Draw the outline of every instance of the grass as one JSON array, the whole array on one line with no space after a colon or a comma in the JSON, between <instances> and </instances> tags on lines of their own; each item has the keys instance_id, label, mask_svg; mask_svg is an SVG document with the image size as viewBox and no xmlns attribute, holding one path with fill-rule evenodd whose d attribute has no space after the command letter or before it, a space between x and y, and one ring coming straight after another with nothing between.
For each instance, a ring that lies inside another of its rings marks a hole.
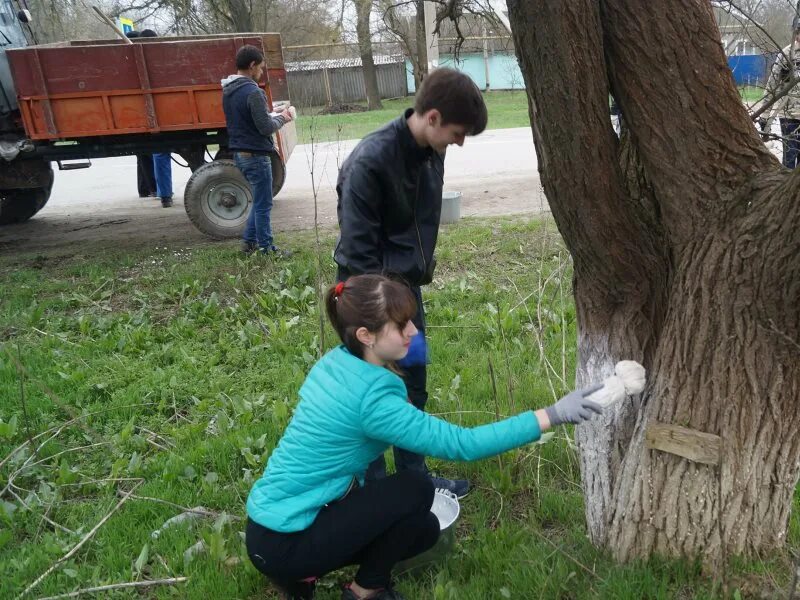
<instances>
[{"instance_id":1,"label":"grass","mask_svg":"<svg viewBox=\"0 0 800 600\"><path fill-rule=\"evenodd\" d=\"M743 101L749 104L752 104L760 100L764 94L764 90L763 86L743 86L738 88L741 97Z\"/></svg>"},{"instance_id":2,"label":"grass","mask_svg":"<svg viewBox=\"0 0 800 600\"><path fill-rule=\"evenodd\" d=\"M148 598L270 598L275 597L244 555L240 535L246 495L290 418L299 385L321 349L314 287L316 278L313 233L301 232L281 238L298 253L287 262L240 258L233 243L169 250L108 249L63 260L20 255L0 260L4 296L0 320L0 462L31 435L56 428L34 458L24 449L0 467L0 491L14 475L12 491L0 496L0 598L12 598L63 556L120 500L119 493L142 481L133 498L126 501L82 548L32 590L35 598L108 583L187 576L187 583L147 590ZM571 262L551 220L466 221L442 230L437 277L426 293L433 361L429 371L430 411L457 423L472 425L548 403L571 386L575 360L575 310L570 298ZM569 431L561 428L552 442L518 449L495 459L463 464L430 461L445 476L467 476L476 487L463 504L456 551L434 571L400 579L399 588L410 598L457 599L515 598L626 599L712 598L712 584L694 563L658 560L621 567L587 541L576 452ZM765 564L741 562L732 566L732 580L742 598L754 579L760 590L786 589L789 568L783 550ZM151 535L182 510L152 499L215 511L217 517L192 520ZM318 598L332 600L350 572L325 577ZM25 414L20 391L20 372L12 357L18 357L27 373L23 380ZM794 516L788 543L796 547L800 529ZM202 539L207 552L191 557L185 552ZM488 374L490 357L498 380L496 400ZM335 241L331 231L323 239L325 257ZM104 597L139 597L136 591L119 591ZM333 281L333 267L326 263L325 281ZM59 432L72 416L84 416ZM44 515L71 533L45 522ZM325 348L334 341L328 328Z\"/></svg>"},{"instance_id":3,"label":"grass","mask_svg":"<svg viewBox=\"0 0 800 600\"><path fill-rule=\"evenodd\" d=\"M300 109L297 123L298 143L310 143L313 134L314 141L325 142L360 138L397 117L407 108L413 106L413 97L383 101L383 109L373 111L332 115L319 115L321 107L316 107ZM497 129L530 126L526 96L524 91L496 91L483 94L489 113L488 129Z\"/></svg>"},{"instance_id":4,"label":"grass","mask_svg":"<svg viewBox=\"0 0 800 600\"><path fill-rule=\"evenodd\" d=\"M312 139L316 142L332 142L360 138L384 125L401 114L405 109L413 106L413 97L383 100L383 108L379 110L335 115L320 115L321 107L308 107L299 109L299 117L297 123L298 143L303 144L311 143ZM530 126L527 99L524 89L516 91L491 91L483 94L488 110L489 119L487 129L498 129ZM755 86L743 86L738 88L743 101L749 104L759 101L763 94L763 88ZM365 106L363 102L358 104Z\"/></svg>"}]
</instances>

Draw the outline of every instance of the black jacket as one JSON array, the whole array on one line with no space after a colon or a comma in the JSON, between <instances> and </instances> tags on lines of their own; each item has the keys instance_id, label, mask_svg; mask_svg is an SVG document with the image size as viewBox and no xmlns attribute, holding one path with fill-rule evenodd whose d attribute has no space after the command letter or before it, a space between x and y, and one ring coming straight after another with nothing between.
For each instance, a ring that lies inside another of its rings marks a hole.
<instances>
[{"instance_id":1,"label":"black jacket","mask_svg":"<svg viewBox=\"0 0 800 600\"><path fill-rule=\"evenodd\" d=\"M435 265L434 252L439 229L445 157L432 149L419 147L410 132L406 119L413 113L410 108L403 115L361 140L341 167L337 183L338 204L337 209L340 233L334 256L339 268L338 279L343 280L352 274L383 273L399 275L414 287L431 282Z\"/></svg>"}]
</instances>

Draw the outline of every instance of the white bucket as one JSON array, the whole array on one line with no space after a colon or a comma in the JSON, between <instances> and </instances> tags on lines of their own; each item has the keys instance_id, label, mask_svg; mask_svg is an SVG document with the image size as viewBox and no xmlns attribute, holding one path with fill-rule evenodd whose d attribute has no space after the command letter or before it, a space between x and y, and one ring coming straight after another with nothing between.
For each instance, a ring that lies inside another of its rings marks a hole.
<instances>
[{"instance_id":1,"label":"white bucket","mask_svg":"<svg viewBox=\"0 0 800 600\"><path fill-rule=\"evenodd\" d=\"M455 192L443 192L442 197L442 208L441 212L440 223L445 224L455 223L460 219L461 213L461 204L462 196L461 192L453 191Z\"/></svg>"},{"instance_id":2,"label":"white bucket","mask_svg":"<svg viewBox=\"0 0 800 600\"><path fill-rule=\"evenodd\" d=\"M440 530L443 531L453 525L460 515L460 506L456 495L448 490L442 489L436 489L431 510L439 520Z\"/></svg>"},{"instance_id":3,"label":"white bucket","mask_svg":"<svg viewBox=\"0 0 800 600\"><path fill-rule=\"evenodd\" d=\"M441 560L452 551L455 545L455 526L460 514L460 506L456 495L446 489L436 489L431 510L439 521L441 535L433 547L419 555L410 558L397 564L394 570L396 574L418 570L429 566Z\"/></svg>"}]
</instances>

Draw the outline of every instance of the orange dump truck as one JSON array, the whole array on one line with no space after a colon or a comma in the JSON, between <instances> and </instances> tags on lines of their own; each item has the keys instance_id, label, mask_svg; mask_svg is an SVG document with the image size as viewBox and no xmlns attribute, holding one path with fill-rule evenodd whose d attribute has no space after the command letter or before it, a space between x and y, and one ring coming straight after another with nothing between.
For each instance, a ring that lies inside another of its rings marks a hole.
<instances>
[{"instance_id":1,"label":"orange dump truck","mask_svg":"<svg viewBox=\"0 0 800 600\"><path fill-rule=\"evenodd\" d=\"M62 169L88 168L94 158L172 151L185 159L193 172L184 195L185 208L194 225L210 236L220 238L237 236L243 228L252 203L250 190L228 153L220 80L235 71L234 55L244 43L261 48L267 61L262 83L270 104L290 101L279 34L243 34L181 37L137 38L132 40L74 41L54 44L0 48L0 85L0 224L20 222L32 217L47 203L53 183L52 162ZM277 150L272 157L275 194L280 190L285 178L285 166L294 145L294 126L292 122L277 135ZM216 147L212 162L205 159L209 146ZM15 25L25 16L12 14Z\"/></svg>"}]
</instances>

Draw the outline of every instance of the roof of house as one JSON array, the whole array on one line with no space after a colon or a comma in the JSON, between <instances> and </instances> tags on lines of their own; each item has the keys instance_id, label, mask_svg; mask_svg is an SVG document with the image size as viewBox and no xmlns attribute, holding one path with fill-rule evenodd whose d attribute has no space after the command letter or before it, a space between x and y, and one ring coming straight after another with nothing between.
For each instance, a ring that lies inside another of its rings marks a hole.
<instances>
[{"instance_id":1,"label":"roof of house","mask_svg":"<svg viewBox=\"0 0 800 600\"><path fill-rule=\"evenodd\" d=\"M356 67L362 67L361 57L355 58L344 58L320 60L288 62L284 65L287 72L308 71ZM403 63L405 59L403 55L373 55L375 65L381 65Z\"/></svg>"}]
</instances>

